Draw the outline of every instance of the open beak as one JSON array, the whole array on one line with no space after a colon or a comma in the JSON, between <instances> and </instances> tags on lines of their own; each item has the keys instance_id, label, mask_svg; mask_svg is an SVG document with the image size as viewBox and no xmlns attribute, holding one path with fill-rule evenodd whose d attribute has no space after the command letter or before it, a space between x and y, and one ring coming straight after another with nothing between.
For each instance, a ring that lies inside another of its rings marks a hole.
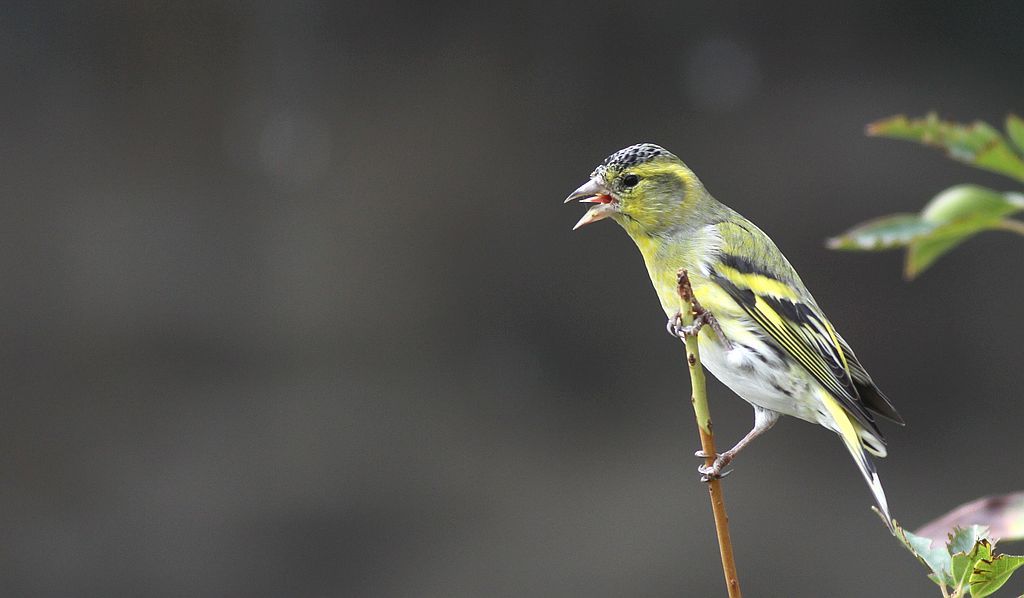
<instances>
[{"instance_id":1,"label":"open beak","mask_svg":"<svg viewBox=\"0 0 1024 598\"><path fill-rule=\"evenodd\" d=\"M568 196L564 203L578 200L582 203L591 203L596 204L588 210L572 229L575 230L589 224L606 218L619 210L618 204L601 183L594 179L591 179Z\"/></svg>"}]
</instances>

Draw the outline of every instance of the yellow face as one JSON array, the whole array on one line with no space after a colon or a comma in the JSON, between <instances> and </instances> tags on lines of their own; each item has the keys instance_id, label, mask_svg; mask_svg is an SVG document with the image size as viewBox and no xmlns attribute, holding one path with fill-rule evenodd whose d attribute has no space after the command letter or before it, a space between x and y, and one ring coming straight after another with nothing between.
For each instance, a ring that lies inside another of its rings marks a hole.
<instances>
[{"instance_id":1,"label":"yellow face","mask_svg":"<svg viewBox=\"0 0 1024 598\"><path fill-rule=\"evenodd\" d=\"M621 150L610 156L591 175L590 180L570 195L566 202L574 200L595 204L577 224L575 228L606 218L612 218L634 236L642 234L651 235L676 225L685 215L684 201L693 194L699 184L691 171L674 155L654 144L638 144Z\"/></svg>"},{"instance_id":2,"label":"yellow face","mask_svg":"<svg viewBox=\"0 0 1024 598\"><path fill-rule=\"evenodd\" d=\"M681 207L688 195L688 171L677 159L664 157L641 164L617 168L605 168L603 175L605 185L618 205L618 212L610 215L627 229L638 227L644 232L651 234L675 224L682 215Z\"/></svg>"}]
</instances>

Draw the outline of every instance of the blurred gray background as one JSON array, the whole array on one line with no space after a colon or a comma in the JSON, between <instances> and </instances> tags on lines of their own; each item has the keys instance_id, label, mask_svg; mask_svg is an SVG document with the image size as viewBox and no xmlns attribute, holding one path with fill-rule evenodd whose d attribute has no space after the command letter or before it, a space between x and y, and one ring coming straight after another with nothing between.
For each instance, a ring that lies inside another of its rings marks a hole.
<instances>
[{"instance_id":1,"label":"blurred gray background","mask_svg":"<svg viewBox=\"0 0 1024 598\"><path fill-rule=\"evenodd\" d=\"M865 2L826 5L775 2L487 3L8 3L0 20L3 288L0 292L3 410L0 422L0 595L15 596L718 596L723 589L706 490L697 480L696 439L682 348L669 337L638 253L623 232L608 222L570 233L583 209L560 203L610 151L640 141L656 141L683 157L715 194L771 234L910 424L886 428L891 456L879 465L895 516L912 528L977 495L1021 489L1020 300L1024 287L1021 238L992 232L969 242L911 285L900 280L901 255L829 253L822 240L874 215L917 209L944 187L967 180L1005 189L1011 182L952 163L935 151L862 135L865 123L900 112L1000 123L1008 111L1023 111L1024 5L1009 0L989 3ZM871 514L868 490L839 443L824 429L787 419L737 461L725 488L742 582L749 596L933 596L938 592ZM713 382L710 393L720 444L732 443L750 428L750 407Z\"/></svg>"}]
</instances>

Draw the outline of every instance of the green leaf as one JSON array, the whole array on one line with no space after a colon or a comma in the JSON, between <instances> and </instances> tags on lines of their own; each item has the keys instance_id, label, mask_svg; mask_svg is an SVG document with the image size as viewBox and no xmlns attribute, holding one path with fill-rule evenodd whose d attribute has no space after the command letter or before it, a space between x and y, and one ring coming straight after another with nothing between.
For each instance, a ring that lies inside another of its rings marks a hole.
<instances>
[{"instance_id":1,"label":"green leaf","mask_svg":"<svg viewBox=\"0 0 1024 598\"><path fill-rule=\"evenodd\" d=\"M920 562L930 569L933 581L940 585L953 585L951 573L951 557L945 546L932 547L933 543L931 539L919 536L907 531L894 522L893 534Z\"/></svg>"},{"instance_id":2,"label":"green leaf","mask_svg":"<svg viewBox=\"0 0 1024 598\"><path fill-rule=\"evenodd\" d=\"M914 279L929 267L941 256L956 247L982 229L976 229L964 230L962 234L935 234L926 236L911 243L907 252L904 270L905 277L909 280Z\"/></svg>"},{"instance_id":3,"label":"green leaf","mask_svg":"<svg viewBox=\"0 0 1024 598\"><path fill-rule=\"evenodd\" d=\"M985 497L962 505L915 531L917 535L938 539L945 535L946 531L955 527L976 524L988 527L990 537L998 538L1004 541L1024 539L1024 492Z\"/></svg>"},{"instance_id":4,"label":"green leaf","mask_svg":"<svg viewBox=\"0 0 1024 598\"><path fill-rule=\"evenodd\" d=\"M883 217L863 223L827 241L828 248L843 250L878 251L906 246L910 247L905 268L907 278L913 278L922 272L939 257L978 232L992 228L1004 228L1003 218L1024 209L1024 196L1014 193L1001 193L976 185L957 185L940 193L927 204L920 215L902 213Z\"/></svg>"},{"instance_id":5,"label":"green leaf","mask_svg":"<svg viewBox=\"0 0 1024 598\"><path fill-rule=\"evenodd\" d=\"M983 559L979 561L969 578L970 591L973 598L983 598L995 592L1005 583L1016 569L1024 565L1024 556L1016 556L1001 554L988 559Z\"/></svg>"},{"instance_id":6,"label":"green leaf","mask_svg":"<svg viewBox=\"0 0 1024 598\"><path fill-rule=\"evenodd\" d=\"M968 553L977 548L979 541L985 540L989 537L987 527L976 525L972 525L965 528L955 527L949 537L949 541L947 545L950 554L964 553Z\"/></svg>"},{"instance_id":7,"label":"green leaf","mask_svg":"<svg viewBox=\"0 0 1024 598\"><path fill-rule=\"evenodd\" d=\"M926 222L917 214L894 214L869 221L861 224L836 237L830 238L827 242L827 246L832 249L844 250L877 251L906 246L915 239L928 233L934 228L934 224Z\"/></svg>"},{"instance_id":8,"label":"green leaf","mask_svg":"<svg viewBox=\"0 0 1024 598\"><path fill-rule=\"evenodd\" d=\"M1004 217L1024 209L1024 200L1018 194L1010 193L1003 194L984 187L973 185L958 185L941 192L922 209L921 220L933 225L932 230L915 238L910 242L905 264L905 274L908 279L915 278L943 255L979 232L994 228L1000 228Z\"/></svg>"},{"instance_id":9,"label":"green leaf","mask_svg":"<svg viewBox=\"0 0 1024 598\"><path fill-rule=\"evenodd\" d=\"M939 193L925 206L921 213L921 219L937 225L946 224L957 220L976 217L986 217L998 219L1024 209L1024 203L1017 194L1003 194L979 185L964 184L951 187Z\"/></svg>"},{"instance_id":10,"label":"green leaf","mask_svg":"<svg viewBox=\"0 0 1024 598\"><path fill-rule=\"evenodd\" d=\"M955 590L969 585L969 578L977 561L970 555L959 553L951 556L951 560L952 588Z\"/></svg>"},{"instance_id":11,"label":"green leaf","mask_svg":"<svg viewBox=\"0 0 1024 598\"><path fill-rule=\"evenodd\" d=\"M984 559L992 559L992 547L986 538L976 538L972 544L965 546L959 546L967 549L954 551L953 545L956 541L955 534L951 539L950 548L951 556L951 570L954 589L960 588L969 583L969 578L978 562ZM968 538L964 537L960 539L965 542ZM983 528L978 528L983 532Z\"/></svg>"},{"instance_id":12,"label":"green leaf","mask_svg":"<svg viewBox=\"0 0 1024 598\"><path fill-rule=\"evenodd\" d=\"M1024 154L1024 120L1013 114L1007 116L1006 129L1009 137L1020 153Z\"/></svg>"},{"instance_id":13,"label":"green leaf","mask_svg":"<svg viewBox=\"0 0 1024 598\"><path fill-rule=\"evenodd\" d=\"M901 115L878 121L869 125L867 129L868 135L913 141L946 150L949 157L973 166L1008 176L1024 183L1024 162L998 130L983 122L977 121L969 125L939 120L936 114L932 113L921 119L910 119Z\"/></svg>"}]
</instances>

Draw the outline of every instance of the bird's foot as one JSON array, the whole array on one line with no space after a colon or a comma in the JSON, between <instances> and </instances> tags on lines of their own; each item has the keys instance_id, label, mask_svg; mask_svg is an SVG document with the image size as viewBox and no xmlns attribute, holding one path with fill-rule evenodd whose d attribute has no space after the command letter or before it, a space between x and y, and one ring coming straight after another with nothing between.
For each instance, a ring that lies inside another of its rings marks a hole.
<instances>
[{"instance_id":1,"label":"bird's foot","mask_svg":"<svg viewBox=\"0 0 1024 598\"><path fill-rule=\"evenodd\" d=\"M705 319L713 319L708 312L701 312L701 315L695 317L693 324L686 326L682 324L682 314L678 312L667 321L666 328L667 332L672 336L684 341L688 337L697 335L706 322Z\"/></svg>"},{"instance_id":2,"label":"bird's foot","mask_svg":"<svg viewBox=\"0 0 1024 598\"><path fill-rule=\"evenodd\" d=\"M684 339L683 329L687 327L682 326L682 315L680 312L676 312L676 314L668 319L666 326L666 330L670 336L672 336L681 340Z\"/></svg>"},{"instance_id":3,"label":"bird's foot","mask_svg":"<svg viewBox=\"0 0 1024 598\"><path fill-rule=\"evenodd\" d=\"M703 465L698 467L698 471L701 475L701 482L707 482L723 478L732 473L732 470L722 471L733 459L734 455L728 450L726 453L718 454L715 459L712 465ZM699 450L695 452L695 456L706 459L708 455L704 450Z\"/></svg>"},{"instance_id":4,"label":"bird's foot","mask_svg":"<svg viewBox=\"0 0 1024 598\"><path fill-rule=\"evenodd\" d=\"M679 312L667 320L666 329L670 335L684 341L688 337L697 335L705 325L711 326L718 337L725 343L727 347L731 347L731 344L725 336L716 318L708 311L701 308L694 316L693 324L686 326L682 325L682 314Z\"/></svg>"}]
</instances>

